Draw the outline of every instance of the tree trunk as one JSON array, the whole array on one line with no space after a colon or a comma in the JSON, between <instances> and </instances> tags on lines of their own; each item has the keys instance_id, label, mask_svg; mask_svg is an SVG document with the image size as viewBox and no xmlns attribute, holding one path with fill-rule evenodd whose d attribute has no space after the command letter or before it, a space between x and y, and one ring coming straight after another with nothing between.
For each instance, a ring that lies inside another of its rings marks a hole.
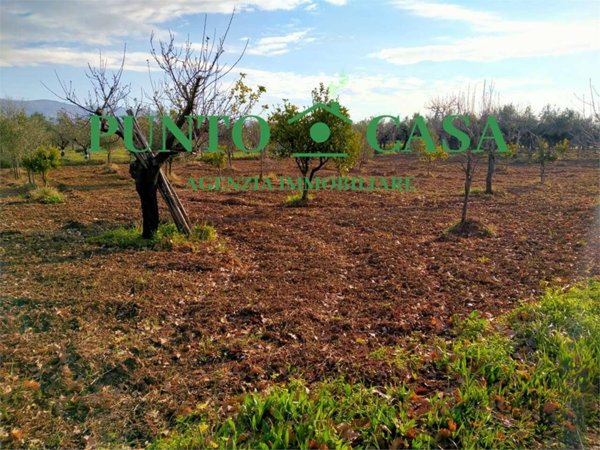
<instances>
[{"instance_id":1,"label":"tree trunk","mask_svg":"<svg viewBox=\"0 0 600 450\"><path fill-rule=\"evenodd\" d=\"M302 190L301 203L305 206L308 202L308 184L307 180L308 172L308 167L307 165L306 170L301 170L302 176ZM309 175L309 181L311 177Z\"/></svg>"},{"instance_id":2,"label":"tree trunk","mask_svg":"<svg viewBox=\"0 0 600 450\"><path fill-rule=\"evenodd\" d=\"M15 179L20 179L21 175L21 173L18 159L14 159L16 160L13 160L13 175Z\"/></svg>"},{"instance_id":3,"label":"tree trunk","mask_svg":"<svg viewBox=\"0 0 600 450\"><path fill-rule=\"evenodd\" d=\"M160 169L161 162L157 161L155 156L150 153L134 153L135 159L130 165L130 174L136 182L136 188L142 204L143 224L143 236L150 239L158 227L159 216L156 195L156 188L160 192L168 208L179 231L189 237L192 228L189 218L177 194L164 174ZM137 148L149 148L148 143L137 122L134 117L134 136ZM119 130L123 132L122 122L118 118ZM127 113L133 116L133 111L128 108Z\"/></svg>"},{"instance_id":4,"label":"tree trunk","mask_svg":"<svg viewBox=\"0 0 600 450\"><path fill-rule=\"evenodd\" d=\"M495 152L496 151L490 150L488 154L488 167L486 177L486 185L485 194L493 194L493 189L492 184L495 167L495 161L496 157Z\"/></svg>"},{"instance_id":5,"label":"tree trunk","mask_svg":"<svg viewBox=\"0 0 600 450\"><path fill-rule=\"evenodd\" d=\"M227 154L228 162L228 166L231 171L232 168L232 164L233 154L234 150L229 146L228 147Z\"/></svg>"},{"instance_id":6,"label":"tree trunk","mask_svg":"<svg viewBox=\"0 0 600 450\"><path fill-rule=\"evenodd\" d=\"M303 183L303 188L302 195L301 199L303 203L307 203L308 201L308 187L306 182Z\"/></svg>"},{"instance_id":7,"label":"tree trunk","mask_svg":"<svg viewBox=\"0 0 600 450\"><path fill-rule=\"evenodd\" d=\"M107 166L110 168L112 165L112 150L107 150Z\"/></svg>"},{"instance_id":8,"label":"tree trunk","mask_svg":"<svg viewBox=\"0 0 600 450\"><path fill-rule=\"evenodd\" d=\"M544 159L541 160L540 171L540 180L542 185L546 184L545 183L545 173L546 167Z\"/></svg>"},{"instance_id":9,"label":"tree trunk","mask_svg":"<svg viewBox=\"0 0 600 450\"><path fill-rule=\"evenodd\" d=\"M465 171L465 187L463 205L461 219L461 223L466 223L467 219L468 204L471 186L473 167L472 154L471 156L470 151L468 151L467 156L467 165Z\"/></svg>"},{"instance_id":10,"label":"tree trunk","mask_svg":"<svg viewBox=\"0 0 600 450\"><path fill-rule=\"evenodd\" d=\"M47 187L47 173L46 171L42 171L41 174L44 188L45 187Z\"/></svg>"},{"instance_id":11,"label":"tree trunk","mask_svg":"<svg viewBox=\"0 0 600 450\"><path fill-rule=\"evenodd\" d=\"M143 228L142 237L145 239L151 239L158 228L159 220L159 213L157 197L158 181L158 177L160 168L154 164L149 164L149 167L143 167L139 160L135 160L130 163L130 174L135 181L136 186L136 190L140 198L143 220Z\"/></svg>"},{"instance_id":12,"label":"tree trunk","mask_svg":"<svg viewBox=\"0 0 600 450\"><path fill-rule=\"evenodd\" d=\"M264 156L265 158L264 152L265 154L265 149L262 149L260 153L260 170L259 181L261 181L263 180L264 172Z\"/></svg>"}]
</instances>

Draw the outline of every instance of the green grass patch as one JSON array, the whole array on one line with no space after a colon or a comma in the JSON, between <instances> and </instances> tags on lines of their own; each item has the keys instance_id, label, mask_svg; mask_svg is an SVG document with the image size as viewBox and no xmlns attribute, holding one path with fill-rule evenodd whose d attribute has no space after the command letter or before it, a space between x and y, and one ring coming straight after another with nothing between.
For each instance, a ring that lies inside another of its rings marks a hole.
<instances>
[{"instance_id":1,"label":"green grass patch","mask_svg":"<svg viewBox=\"0 0 600 450\"><path fill-rule=\"evenodd\" d=\"M232 160L259 160L260 158L260 152L253 153L249 152L239 151L235 151L232 156L233 156Z\"/></svg>"},{"instance_id":2,"label":"green grass patch","mask_svg":"<svg viewBox=\"0 0 600 450\"><path fill-rule=\"evenodd\" d=\"M314 199L314 195L310 194L308 194L307 199L302 199L302 192L297 192L299 193L289 195L286 197L285 202L286 206L291 207L295 207L306 206L307 202Z\"/></svg>"},{"instance_id":3,"label":"green grass patch","mask_svg":"<svg viewBox=\"0 0 600 450\"><path fill-rule=\"evenodd\" d=\"M142 230L138 227L121 227L106 231L97 236L92 237L88 239L89 243L96 244L107 247L130 248L149 248L157 250L185 250L194 252L198 251L202 242L214 240L217 238L217 233L214 227L208 225L194 226L189 237L179 232L175 224L169 223L167 224L161 224L152 239L144 239L142 236Z\"/></svg>"},{"instance_id":4,"label":"green grass patch","mask_svg":"<svg viewBox=\"0 0 600 450\"><path fill-rule=\"evenodd\" d=\"M33 202L45 204L56 204L64 202L64 196L54 188L50 187L37 187L30 191L25 194L25 198Z\"/></svg>"},{"instance_id":5,"label":"green grass patch","mask_svg":"<svg viewBox=\"0 0 600 450\"><path fill-rule=\"evenodd\" d=\"M107 155L106 151L90 152L90 157L86 160L83 151L78 151L70 149L66 149L65 155L62 159L62 164L65 166L99 165L107 163ZM118 164L127 163L131 160L130 152L123 148L113 149L111 157L113 164Z\"/></svg>"},{"instance_id":6,"label":"green grass patch","mask_svg":"<svg viewBox=\"0 0 600 450\"><path fill-rule=\"evenodd\" d=\"M202 448L522 448L559 446L574 447L583 445L586 426L599 424L600 344L600 282L591 282L566 292L549 291L539 302L522 306L500 320L490 321L473 312L466 320L456 321L451 341L438 339L428 344L435 356L419 370L447 379L445 389L432 392L404 383L382 387L374 387L359 383L351 384L339 379L308 386L300 380L294 380L265 392L246 395L234 415L224 418L200 404L191 415L179 418L177 428L169 437L158 440L150 447L156 449ZM395 353L387 350L370 353L369 358L397 358Z\"/></svg>"}]
</instances>

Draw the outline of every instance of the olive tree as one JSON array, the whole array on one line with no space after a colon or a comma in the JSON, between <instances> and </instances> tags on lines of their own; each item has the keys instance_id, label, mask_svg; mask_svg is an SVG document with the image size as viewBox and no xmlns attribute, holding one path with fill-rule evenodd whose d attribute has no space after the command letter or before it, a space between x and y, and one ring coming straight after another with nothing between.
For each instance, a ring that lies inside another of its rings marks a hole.
<instances>
[{"instance_id":1,"label":"olive tree","mask_svg":"<svg viewBox=\"0 0 600 450\"><path fill-rule=\"evenodd\" d=\"M12 169L14 178L18 180L21 176L21 168L22 160L29 155L38 147L49 142L51 138L50 130L51 126L50 122L41 114L34 114L28 118L23 111L8 108L0 111L0 157L5 160L8 160Z\"/></svg>"}]
</instances>

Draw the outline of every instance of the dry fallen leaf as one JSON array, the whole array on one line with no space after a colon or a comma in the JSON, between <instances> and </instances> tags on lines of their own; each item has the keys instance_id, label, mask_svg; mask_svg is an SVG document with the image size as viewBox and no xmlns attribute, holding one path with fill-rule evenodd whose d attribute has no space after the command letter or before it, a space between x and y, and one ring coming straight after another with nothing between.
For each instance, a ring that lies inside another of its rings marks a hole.
<instances>
[{"instance_id":1,"label":"dry fallen leaf","mask_svg":"<svg viewBox=\"0 0 600 450\"><path fill-rule=\"evenodd\" d=\"M548 415L554 414L556 412L560 410L560 405L555 402L549 401L550 402L546 402L543 406L543 412Z\"/></svg>"},{"instance_id":2,"label":"dry fallen leaf","mask_svg":"<svg viewBox=\"0 0 600 450\"><path fill-rule=\"evenodd\" d=\"M10 433L12 438L15 440L19 441L23 439L24 434L23 431L17 428L13 428Z\"/></svg>"},{"instance_id":3,"label":"dry fallen leaf","mask_svg":"<svg viewBox=\"0 0 600 450\"><path fill-rule=\"evenodd\" d=\"M41 389L40 388L40 383L34 380L27 380L23 382L23 386L28 389L35 390Z\"/></svg>"},{"instance_id":4,"label":"dry fallen leaf","mask_svg":"<svg viewBox=\"0 0 600 450\"><path fill-rule=\"evenodd\" d=\"M451 418L447 420L448 428L451 432L455 432L457 428L457 426L453 419Z\"/></svg>"}]
</instances>

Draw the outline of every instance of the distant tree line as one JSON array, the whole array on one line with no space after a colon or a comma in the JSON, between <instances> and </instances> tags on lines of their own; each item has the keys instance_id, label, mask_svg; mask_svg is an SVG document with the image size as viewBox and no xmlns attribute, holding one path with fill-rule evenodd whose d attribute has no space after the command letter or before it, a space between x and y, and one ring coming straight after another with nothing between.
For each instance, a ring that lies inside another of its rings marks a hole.
<instances>
[{"instance_id":1,"label":"distant tree line","mask_svg":"<svg viewBox=\"0 0 600 450\"><path fill-rule=\"evenodd\" d=\"M446 148L458 148L457 137L448 134L443 125L444 117L459 116L464 120L455 125L470 137L471 142L478 142L485 133L485 125L491 114L495 117L510 151L508 155L497 151L494 143L484 142L480 153L471 149L455 154L453 158L459 160L464 173L465 189L461 222L466 222L471 183L477 166L483 159L487 162L485 193L493 194L493 179L498 159L508 157L519 161L539 164L541 184L545 181L547 165L569 152L578 158L600 150L600 119L595 103L591 104L589 116L569 108L560 108L548 105L537 114L529 107L522 108L511 104L499 104L493 86L485 84L481 94L469 91L432 99L427 105L426 124L428 133L435 145L435 152L426 151L423 139L411 137L419 116L415 115L394 121L382 120L378 126L376 136L379 147L389 149L409 143L409 150L429 165L435 161L451 157ZM294 159L301 174L310 181L317 171L325 167L335 168L341 176L357 166L362 167L376 154L365 138L371 117L346 126L326 114L318 117L309 117L292 127L286 122L301 109L285 100L282 105L275 107L268 117L271 129L271 144L259 154L262 178L265 156L269 154L276 158L285 158L300 150L305 153L331 151L336 147L348 154L346 158L303 157ZM59 165L67 150L87 153L90 146L90 123L87 117L74 117L62 112L53 121L40 114L25 116L24 111L5 109L0 111L0 165L10 167L15 178L20 178L22 169L27 170L28 182L35 183L34 173L39 173L46 185L48 170ZM218 139L222 154L210 154L202 151L208 137L206 130L194 140L195 150L203 161L218 168L219 172L228 164L230 168L234 153L228 125L219 123ZM254 91L243 84L244 74L224 97L231 114L238 117L247 115L265 89ZM148 140L149 148L160 148L160 123L140 120L139 127ZM316 144L310 139L308 130L318 120L327 123L332 133L328 143ZM249 148L254 148L260 135L256 122L248 121L244 126L244 138ZM312 92L313 102L331 104L338 101L330 97L328 90L322 84ZM112 151L122 144L119 137L103 137L102 148L107 149L106 164L111 165ZM185 152L171 151L165 161L169 173L173 159L187 156ZM307 189L302 190L301 204L307 202ZM141 116L150 112L139 110L135 114ZM341 111L347 116L349 111L342 106Z\"/></svg>"}]
</instances>

